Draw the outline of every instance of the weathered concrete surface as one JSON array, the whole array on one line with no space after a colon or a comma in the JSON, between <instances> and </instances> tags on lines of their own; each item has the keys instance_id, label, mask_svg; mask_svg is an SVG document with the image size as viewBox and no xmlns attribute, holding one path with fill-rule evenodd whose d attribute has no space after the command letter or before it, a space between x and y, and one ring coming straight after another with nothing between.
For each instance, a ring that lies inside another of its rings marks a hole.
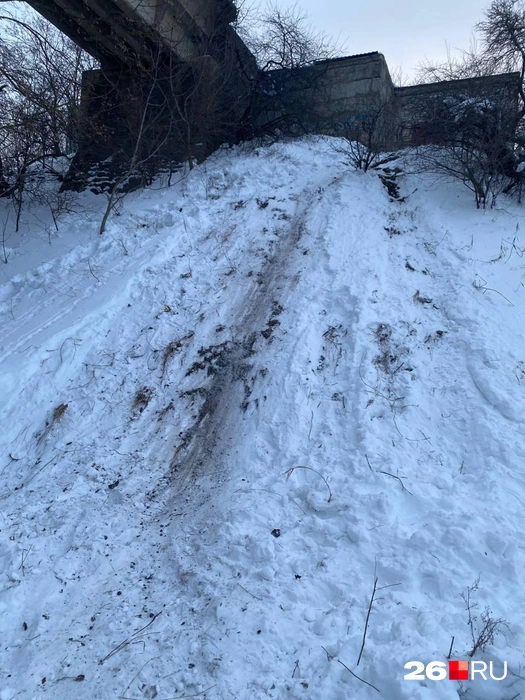
<instances>
[{"instance_id":1,"label":"weathered concrete surface","mask_svg":"<svg viewBox=\"0 0 525 700\"><path fill-rule=\"evenodd\" d=\"M276 69L263 74L261 82L262 110L257 116L258 125L268 125L269 129L274 125L285 130L298 131L319 131L340 118L355 112L359 102L366 98L384 92L384 73L389 74L384 58L380 53L374 53L316 62L309 66L293 69Z\"/></svg>"},{"instance_id":2,"label":"weathered concrete surface","mask_svg":"<svg viewBox=\"0 0 525 700\"><path fill-rule=\"evenodd\" d=\"M126 66L85 72L83 78L81 139L65 185L79 190L86 186L86 175L95 168L107 185L115 175L127 171L132 165L134 185L148 181L160 167L168 167L191 159L201 161L225 142L237 142L239 130L249 106L252 83L245 67L239 67L239 54L234 43L224 53L222 63L218 64L205 56L190 63L168 61L158 67L153 78L151 71L133 71ZM253 72L257 69L254 64L248 66Z\"/></svg>"},{"instance_id":3,"label":"weathered concrete surface","mask_svg":"<svg viewBox=\"0 0 525 700\"><path fill-rule=\"evenodd\" d=\"M259 124L275 125L279 128L290 133L309 132L331 134L348 134L348 125L358 117L374 108L381 109L383 119L388 126L384 131L390 133L393 119L394 88L384 56L378 52L357 55L316 62L312 65L292 71L276 70L268 73L263 88L268 106L259 116ZM385 147L389 147L391 138L385 138Z\"/></svg>"},{"instance_id":4,"label":"weathered concrete surface","mask_svg":"<svg viewBox=\"0 0 525 700\"><path fill-rule=\"evenodd\" d=\"M392 98L393 85L385 58L381 53L375 52L349 57L317 62L312 68L320 77L324 88L317 93L311 95L313 101L318 103L320 109L326 113L327 117L343 118L361 109L369 101L377 98L388 101Z\"/></svg>"},{"instance_id":5,"label":"weathered concrete surface","mask_svg":"<svg viewBox=\"0 0 525 700\"><path fill-rule=\"evenodd\" d=\"M517 112L517 100L521 76L517 72L504 74L459 80L447 81L396 88L394 92L396 108L396 143L402 146L413 145L432 141L432 134L424 122L432 113L432 104L437 106L449 97L454 96L458 99L468 100L483 98L497 104L501 111L501 118L511 123Z\"/></svg>"}]
</instances>

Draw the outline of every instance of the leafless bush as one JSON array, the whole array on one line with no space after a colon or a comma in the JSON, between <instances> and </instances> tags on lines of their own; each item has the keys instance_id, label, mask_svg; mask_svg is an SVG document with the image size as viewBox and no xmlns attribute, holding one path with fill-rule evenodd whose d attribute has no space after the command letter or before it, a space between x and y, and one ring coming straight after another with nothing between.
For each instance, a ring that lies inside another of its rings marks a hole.
<instances>
[{"instance_id":1,"label":"leafless bush","mask_svg":"<svg viewBox=\"0 0 525 700\"><path fill-rule=\"evenodd\" d=\"M514 156L512 147L514 122L514 113L507 85L475 83L461 90L438 92L429 96L424 96L413 105L412 117L420 146L417 151L416 161L422 170L431 172L448 179L458 180L473 192L477 208L493 207L500 193L509 185L514 173Z\"/></svg>"},{"instance_id":2,"label":"leafless bush","mask_svg":"<svg viewBox=\"0 0 525 700\"><path fill-rule=\"evenodd\" d=\"M333 124L333 133L342 136L345 141L337 143L333 146L334 150L347 158L348 162L353 168L365 171L385 165L396 159L395 155L386 151L392 143L392 118L390 102L386 99L377 98L364 100L359 104L355 106L355 116L342 122Z\"/></svg>"},{"instance_id":3,"label":"leafless bush","mask_svg":"<svg viewBox=\"0 0 525 700\"><path fill-rule=\"evenodd\" d=\"M461 594L465 604L468 615L468 623L470 631L472 646L467 656L472 657L479 651L484 652L488 646L492 645L496 636L500 633L502 628L507 626L506 620L499 618L494 618L491 611L487 606L478 618L476 611L478 604L473 601L473 594L480 589L480 579L478 578L472 586L468 586L466 592Z\"/></svg>"}]
</instances>

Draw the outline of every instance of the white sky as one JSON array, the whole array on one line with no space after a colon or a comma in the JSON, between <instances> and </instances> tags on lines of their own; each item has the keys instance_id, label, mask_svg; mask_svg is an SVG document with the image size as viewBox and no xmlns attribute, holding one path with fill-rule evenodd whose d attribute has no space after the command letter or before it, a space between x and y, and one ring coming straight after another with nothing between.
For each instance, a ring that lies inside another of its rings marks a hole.
<instances>
[{"instance_id":1,"label":"white sky","mask_svg":"<svg viewBox=\"0 0 525 700\"><path fill-rule=\"evenodd\" d=\"M292 6L296 4L306 11L313 27L323 30L333 37L338 37L345 42L344 54L348 55L378 50L384 54L391 71L400 66L405 74L409 74L424 59L442 59L446 57L446 46L469 49L473 26L482 18L483 10L490 4L490 0L441 0L434 2L425 0L350 0L278 0L279 6Z\"/></svg>"}]
</instances>

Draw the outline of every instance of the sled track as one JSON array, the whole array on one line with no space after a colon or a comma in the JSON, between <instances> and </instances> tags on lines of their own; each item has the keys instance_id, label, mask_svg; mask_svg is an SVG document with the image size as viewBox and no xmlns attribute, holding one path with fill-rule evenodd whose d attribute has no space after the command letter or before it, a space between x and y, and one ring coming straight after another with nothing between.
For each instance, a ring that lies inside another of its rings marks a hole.
<instances>
[{"instance_id":1,"label":"sled track","mask_svg":"<svg viewBox=\"0 0 525 700\"><path fill-rule=\"evenodd\" d=\"M272 306L285 295L286 290L292 282L287 273L289 261L307 229L306 223L313 209L318 203L322 190L309 188L302 193L300 201L310 201L309 205L303 208L291 219L272 256L268 258L259 275L258 282L252 282L245 296L245 310L231 327L233 339L221 352L215 363L215 370L206 390L206 397L195 421L184 435L171 460L167 477L168 486L187 502L197 496L200 501L209 499L209 494L188 494L189 487L195 486L199 477L213 473L219 482L221 471L226 457L234 447L236 436L241 429L243 392L243 380L253 368L254 357L264 340L260 335L272 314Z\"/></svg>"}]
</instances>

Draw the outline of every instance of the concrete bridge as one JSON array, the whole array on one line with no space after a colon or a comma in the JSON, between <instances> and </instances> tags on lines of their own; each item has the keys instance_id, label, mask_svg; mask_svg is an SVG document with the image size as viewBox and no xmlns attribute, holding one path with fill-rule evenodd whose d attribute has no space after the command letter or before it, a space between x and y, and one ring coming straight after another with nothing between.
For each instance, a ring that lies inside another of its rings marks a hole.
<instances>
[{"instance_id":1,"label":"concrete bridge","mask_svg":"<svg viewBox=\"0 0 525 700\"><path fill-rule=\"evenodd\" d=\"M84 76L82 95L84 121L77 155L72 167L71 180L83 175L94 165L111 158L120 170L132 165L154 167L150 155L155 154L155 163L204 157L228 138L232 139L248 107L253 82L257 74L256 61L230 24L236 19L236 9L232 0L26 0L32 7L100 62L100 70L87 72Z\"/></svg>"},{"instance_id":2,"label":"concrete bridge","mask_svg":"<svg viewBox=\"0 0 525 700\"><path fill-rule=\"evenodd\" d=\"M233 0L26 0L30 5L99 61L102 68L84 74L82 96L84 121L80 133L78 149L69 174L68 186L86 186L86 175L92 167L106 161L108 177L99 186L107 186L117 174L134 171L141 178L152 176L161 164L204 158L225 141L234 142L246 134L276 130L286 133L310 132L349 135L360 140L359 127L373 111L380 113L381 146L388 150L420 142L432 142L436 135L427 125L428 105L438 104L455 92L465 98L487 95L511 116L515 111L520 75L512 74L401 88L394 87L384 56L377 52L317 62L294 71L280 69L261 74L252 55L232 27L237 13Z\"/></svg>"}]
</instances>

